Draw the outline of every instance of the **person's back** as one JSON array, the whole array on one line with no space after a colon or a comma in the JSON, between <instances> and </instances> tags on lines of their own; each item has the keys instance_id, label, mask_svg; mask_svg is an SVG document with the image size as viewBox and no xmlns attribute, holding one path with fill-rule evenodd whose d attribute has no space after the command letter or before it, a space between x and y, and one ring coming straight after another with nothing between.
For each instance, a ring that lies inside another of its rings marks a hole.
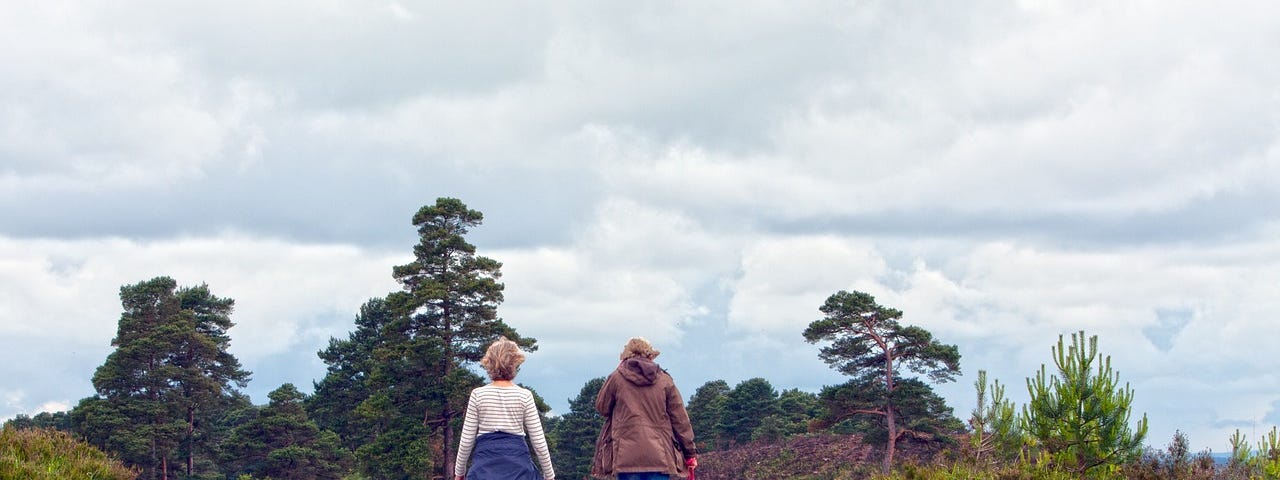
<instances>
[{"instance_id":1,"label":"person's back","mask_svg":"<svg viewBox=\"0 0 1280 480\"><path fill-rule=\"evenodd\" d=\"M537 480L539 476L531 461L526 439L533 446L542 471L542 479L554 480L554 473L540 418L531 392L513 383L517 369L525 359L517 345L503 336L487 349L481 363L492 380L490 384L473 389L469 398L458 447L454 474L454 480Z\"/></svg>"},{"instance_id":2,"label":"person's back","mask_svg":"<svg viewBox=\"0 0 1280 480\"><path fill-rule=\"evenodd\" d=\"M686 476L686 458L689 465L696 465L696 451L692 430L681 395L672 378L652 360L659 354L643 339L635 338L628 342L621 356L623 360L604 382L596 401L596 409L607 418L605 430L598 441L593 474L601 476L616 474L620 480L637 479L667 478L671 475Z\"/></svg>"}]
</instances>

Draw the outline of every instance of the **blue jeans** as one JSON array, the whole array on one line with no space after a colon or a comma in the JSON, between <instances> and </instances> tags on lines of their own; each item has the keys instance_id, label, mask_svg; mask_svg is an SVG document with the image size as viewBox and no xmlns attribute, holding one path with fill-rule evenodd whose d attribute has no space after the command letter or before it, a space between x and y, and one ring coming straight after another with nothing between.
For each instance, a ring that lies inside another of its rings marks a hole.
<instances>
[{"instance_id":1,"label":"blue jeans","mask_svg":"<svg viewBox=\"0 0 1280 480\"><path fill-rule=\"evenodd\" d=\"M670 475L659 473L641 472L643 473L621 473L617 474L617 480L670 480Z\"/></svg>"}]
</instances>

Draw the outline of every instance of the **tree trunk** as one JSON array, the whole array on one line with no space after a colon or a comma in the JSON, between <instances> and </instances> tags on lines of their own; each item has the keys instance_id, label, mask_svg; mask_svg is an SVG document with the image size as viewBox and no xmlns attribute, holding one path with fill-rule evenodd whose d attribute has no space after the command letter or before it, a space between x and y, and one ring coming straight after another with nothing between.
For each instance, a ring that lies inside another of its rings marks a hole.
<instances>
[{"instance_id":1,"label":"tree trunk","mask_svg":"<svg viewBox=\"0 0 1280 480\"><path fill-rule=\"evenodd\" d=\"M891 404L886 407L886 417L888 428L888 435L887 452L884 460L882 469L883 473L888 474L892 466L896 448L897 434L895 415L895 411Z\"/></svg>"},{"instance_id":2,"label":"tree trunk","mask_svg":"<svg viewBox=\"0 0 1280 480\"><path fill-rule=\"evenodd\" d=\"M444 457L444 478L450 478L454 476L455 462L452 447L453 430L451 424L453 413L450 401L450 392L446 391L443 409L441 414L443 422L443 445L442 449ZM444 339L443 372L442 381L447 381L451 372L454 355L452 339L451 304L446 301L442 306L442 318Z\"/></svg>"},{"instance_id":3,"label":"tree trunk","mask_svg":"<svg viewBox=\"0 0 1280 480\"><path fill-rule=\"evenodd\" d=\"M897 431L895 410L893 406L893 393L895 389L893 370L893 363L894 357L893 348L889 347L885 342L881 341L881 345L885 352L886 365L885 370L887 391L886 406L885 405L888 435L887 450L882 470L884 474L889 474L893 463L896 447L896 442L898 438Z\"/></svg>"},{"instance_id":4,"label":"tree trunk","mask_svg":"<svg viewBox=\"0 0 1280 480\"><path fill-rule=\"evenodd\" d=\"M194 407L188 407L188 450L186 470L186 475L189 479L192 476L194 468Z\"/></svg>"},{"instance_id":5,"label":"tree trunk","mask_svg":"<svg viewBox=\"0 0 1280 480\"><path fill-rule=\"evenodd\" d=\"M445 470L444 474L446 478L450 478L454 475L455 461L451 444L453 436L453 432L451 419L453 414L450 404L449 392L446 392L444 407L442 413L444 438L443 445L444 464ZM444 377L446 380L451 372L452 357L446 356L444 363Z\"/></svg>"}]
</instances>

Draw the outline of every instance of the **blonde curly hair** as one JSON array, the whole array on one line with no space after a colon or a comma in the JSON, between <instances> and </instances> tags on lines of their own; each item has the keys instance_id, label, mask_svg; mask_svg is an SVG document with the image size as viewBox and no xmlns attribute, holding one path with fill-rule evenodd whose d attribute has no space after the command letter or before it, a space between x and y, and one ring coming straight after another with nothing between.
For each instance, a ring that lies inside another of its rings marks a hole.
<instances>
[{"instance_id":1,"label":"blonde curly hair","mask_svg":"<svg viewBox=\"0 0 1280 480\"><path fill-rule=\"evenodd\" d=\"M526 357L515 342L501 336L489 346L480 362L481 367L485 370L490 378L495 381L504 380L513 380Z\"/></svg>"},{"instance_id":2,"label":"blonde curly hair","mask_svg":"<svg viewBox=\"0 0 1280 480\"><path fill-rule=\"evenodd\" d=\"M659 356L661 352L654 348L650 342L643 337L631 337L624 347L620 355L620 360L625 360L635 357L643 357L651 360Z\"/></svg>"}]
</instances>

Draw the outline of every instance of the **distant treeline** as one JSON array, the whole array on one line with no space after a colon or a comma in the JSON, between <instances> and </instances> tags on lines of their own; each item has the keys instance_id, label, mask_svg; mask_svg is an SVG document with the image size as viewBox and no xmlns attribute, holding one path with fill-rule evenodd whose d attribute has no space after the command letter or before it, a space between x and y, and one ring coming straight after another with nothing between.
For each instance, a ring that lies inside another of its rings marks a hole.
<instances>
[{"instance_id":1,"label":"distant treeline","mask_svg":"<svg viewBox=\"0 0 1280 480\"><path fill-rule=\"evenodd\" d=\"M207 285L181 287L169 276L120 287L122 309L112 351L92 377L96 394L80 401L71 411L20 416L6 423L9 429L47 428L67 432L122 461L142 479L388 479L449 477L468 393L486 381L470 369L493 339L504 335L532 352L537 340L521 336L496 314L503 297L500 262L480 255L464 236L482 222L482 214L451 198L441 198L412 216L419 235L412 262L393 267L392 275L403 288L361 304L347 338L333 338L318 354L328 369L308 396L289 383L274 389L266 405L253 405L242 391L251 376L228 351L233 299L215 296ZM817 433L855 434L884 451L881 474L891 478L906 467L895 461L896 446L905 441L950 454L958 463L939 466L936 478L989 478L971 475L1003 469L1055 473L1077 478L1111 475L1155 457L1144 446L1146 418L1131 422L1132 392L1097 352L1097 339L1080 332L1053 349L1053 370L1043 368L1028 380L1031 402L1019 409L1003 397L1003 386L980 375L976 386L979 406L964 424L928 383L951 381L960 374L960 352L922 328L901 324L902 311L877 304L869 293L838 291L816 309L824 315L798 334L819 347L818 356L851 380L814 393L777 389L764 378L751 378L731 387L721 379L705 383L686 402L701 451L711 451ZM592 405L603 379L589 379L563 415L545 419L559 479L586 479L602 420ZM1233 463L1264 472L1279 464L1280 443L1273 437L1253 451L1241 436ZM544 415L549 409L535 391L535 399Z\"/></svg>"}]
</instances>

